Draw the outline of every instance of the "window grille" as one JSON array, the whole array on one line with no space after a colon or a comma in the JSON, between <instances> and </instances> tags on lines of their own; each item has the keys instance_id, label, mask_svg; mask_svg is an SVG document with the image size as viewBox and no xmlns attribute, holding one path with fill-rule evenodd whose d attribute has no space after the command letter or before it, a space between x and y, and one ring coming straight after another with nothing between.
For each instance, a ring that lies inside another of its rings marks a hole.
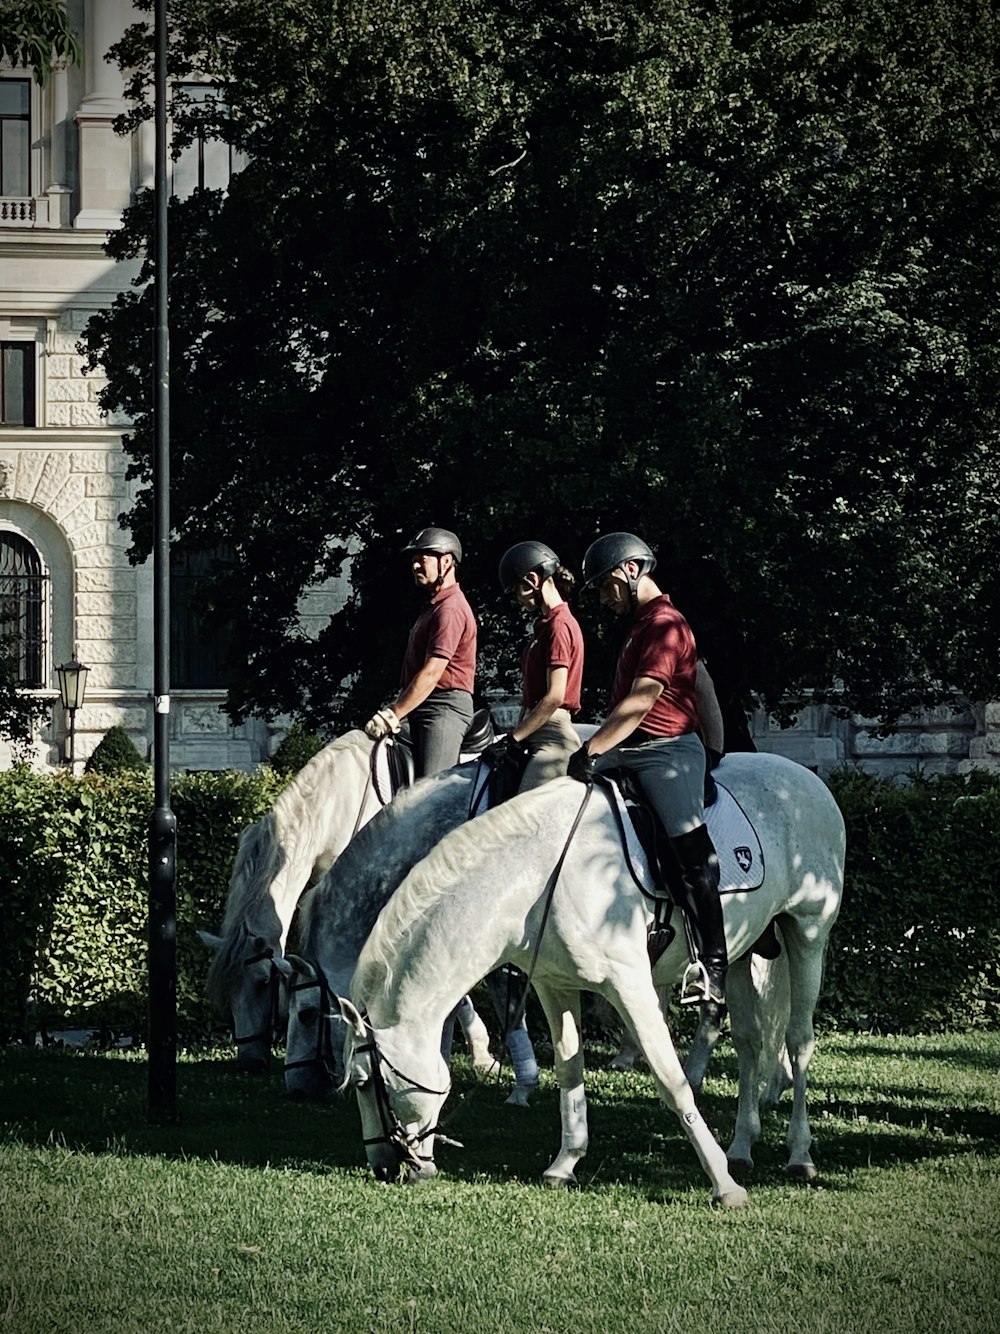
<instances>
[{"instance_id":1,"label":"window grille","mask_svg":"<svg viewBox=\"0 0 1000 1334\"><path fill-rule=\"evenodd\" d=\"M0 532L0 641L15 663L19 685L37 688L44 685L45 612L47 599L48 576L43 570L39 555L25 538L12 532Z\"/></svg>"}]
</instances>

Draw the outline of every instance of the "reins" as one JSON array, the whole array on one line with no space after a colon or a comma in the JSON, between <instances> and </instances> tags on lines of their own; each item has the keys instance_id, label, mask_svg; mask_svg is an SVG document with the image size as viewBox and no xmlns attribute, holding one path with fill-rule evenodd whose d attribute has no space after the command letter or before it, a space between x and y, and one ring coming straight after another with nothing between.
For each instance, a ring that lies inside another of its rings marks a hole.
<instances>
[{"instance_id":1,"label":"reins","mask_svg":"<svg viewBox=\"0 0 1000 1334\"><path fill-rule=\"evenodd\" d=\"M588 782L580 805L559 856L550 874L544 890L545 903L529 967L527 971L524 992L514 1014L509 1023L509 1030L518 1027L523 1019L527 1002L528 991L536 966L542 940L547 923L555 891L567 854L590 799L594 783Z\"/></svg>"}]
</instances>

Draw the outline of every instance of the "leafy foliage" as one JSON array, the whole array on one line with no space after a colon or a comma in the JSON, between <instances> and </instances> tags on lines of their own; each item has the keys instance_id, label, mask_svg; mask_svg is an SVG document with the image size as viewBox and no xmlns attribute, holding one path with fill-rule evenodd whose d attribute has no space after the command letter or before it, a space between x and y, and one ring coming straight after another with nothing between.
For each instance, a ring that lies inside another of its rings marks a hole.
<instances>
[{"instance_id":1,"label":"leafy foliage","mask_svg":"<svg viewBox=\"0 0 1000 1334\"><path fill-rule=\"evenodd\" d=\"M270 762L273 770L284 777L291 777L322 749L327 743L322 737L308 730L298 721L291 725L279 744Z\"/></svg>"},{"instance_id":2,"label":"leafy foliage","mask_svg":"<svg viewBox=\"0 0 1000 1334\"><path fill-rule=\"evenodd\" d=\"M828 954L824 1004L841 1022L907 1033L995 1022L1000 1010L1000 929L992 889L995 878L996 832L1000 819L1000 783L981 775L969 779L916 777L908 786L898 786L859 772L845 771L830 781L848 825L848 858L844 903Z\"/></svg>"},{"instance_id":3,"label":"leafy foliage","mask_svg":"<svg viewBox=\"0 0 1000 1334\"><path fill-rule=\"evenodd\" d=\"M599 529L634 528L657 546L665 583L692 620L725 695L778 706L815 686L840 707L886 721L931 702L1000 692L1000 452L997 448L998 275L997 30L990 4L940 0L909 7L873 0L854 5L554 3L325 4L325 0L175 0L171 73L209 76L225 93L203 105L178 102L179 146L201 128L249 155L227 194L204 190L171 204L173 518L182 544L199 550L230 542L239 554L214 599L233 627L231 714L294 712L321 729L355 722L391 691L411 615L398 548L427 521L456 528L468 548L462 578L485 619L483 685L511 664L511 616L494 616L496 558L513 539L540 536L573 564ZM150 198L142 196L108 246L116 258L147 257L138 285L90 322L85 344L110 374L104 403L132 413L131 475L144 484L129 518L137 559L151 549ZM363 546L350 565L353 596L316 641L296 630L296 600L305 586L344 569L348 536ZM149 29L134 29L118 51L139 99L129 124L148 114ZM609 651L588 608L590 690L602 683Z\"/></svg>"},{"instance_id":4,"label":"leafy foliage","mask_svg":"<svg viewBox=\"0 0 1000 1334\"><path fill-rule=\"evenodd\" d=\"M0 737L8 743L16 759L27 761L33 749L36 725L48 719L50 712L50 703L21 687L17 659L10 651L10 641L3 638L3 619L0 615Z\"/></svg>"},{"instance_id":5,"label":"leafy foliage","mask_svg":"<svg viewBox=\"0 0 1000 1334\"><path fill-rule=\"evenodd\" d=\"M15 65L23 65L31 68L37 81L43 86L48 83L53 57L63 57L75 64L81 60L81 48L69 18L64 0L0 0L0 56L6 57Z\"/></svg>"},{"instance_id":6,"label":"leafy foliage","mask_svg":"<svg viewBox=\"0 0 1000 1334\"><path fill-rule=\"evenodd\" d=\"M125 727L120 724L115 724L105 734L85 764L85 772L90 773L114 774L127 770L145 770L147 766Z\"/></svg>"},{"instance_id":7,"label":"leafy foliage","mask_svg":"<svg viewBox=\"0 0 1000 1334\"><path fill-rule=\"evenodd\" d=\"M5 930L0 935L0 1037L22 1036L30 1027L90 1026L96 1029L145 1033L148 914L148 829L153 803L152 780L147 772L46 776L21 768L0 774L0 880L4 887ZM173 782L172 805L177 818L178 1024L187 1034L210 1031L212 1020L203 991L209 957L194 928L217 929L239 834L272 804L282 783L266 769L258 775L204 774L177 776Z\"/></svg>"}]
</instances>

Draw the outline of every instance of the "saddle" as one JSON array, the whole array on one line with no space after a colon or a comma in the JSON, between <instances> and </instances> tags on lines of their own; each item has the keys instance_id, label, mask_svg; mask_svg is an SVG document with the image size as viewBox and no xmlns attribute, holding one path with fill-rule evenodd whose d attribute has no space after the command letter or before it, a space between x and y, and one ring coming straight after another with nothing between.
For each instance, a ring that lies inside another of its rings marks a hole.
<instances>
[{"instance_id":1,"label":"saddle","mask_svg":"<svg viewBox=\"0 0 1000 1334\"><path fill-rule=\"evenodd\" d=\"M623 769L600 775L597 780L609 789L609 799L619 822L625 856L635 882L646 897L652 900L654 916L649 928L647 945L652 965L672 942L675 933L670 921L674 908L684 911L685 890L680 866L662 821L631 774ZM720 894L749 891L761 887L765 871L760 841L750 821L726 787L707 774L705 794L705 819L720 862ZM777 958L781 947L772 922L748 951L768 959Z\"/></svg>"},{"instance_id":2,"label":"saddle","mask_svg":"<svg viewBox=\"0 0 1000 1334\"><path fill-rule=\"evenodd\" d=\"M400 789L412 785L414 778L414 756L409 730L404 722L402 730L394 736L388 736L378 741L373 754L373 781L376 793L383 805L388 805ZM493 719L488 708L481 708L474 713L462 742L460 759L472 758L487 748L495 738Z\"/></svg>"}]
</instances>

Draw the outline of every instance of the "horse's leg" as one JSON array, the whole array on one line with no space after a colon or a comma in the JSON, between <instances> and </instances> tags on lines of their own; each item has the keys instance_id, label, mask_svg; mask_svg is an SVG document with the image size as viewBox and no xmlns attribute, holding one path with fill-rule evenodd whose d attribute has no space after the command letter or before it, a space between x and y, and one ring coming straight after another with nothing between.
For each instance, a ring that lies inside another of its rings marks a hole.
<instances>
[{"instance_id":1,"label":"horse's leg","mask_svg":"<svg viewBox=\"0 0 1000 1334\"><path fill-rule=\"evenodd\" d=\"M723 1011L717 1004L700 1006L701 1013L698 1026L683 1063L684 1072L694 1092L700 1092L713 1053L721 1034L721 1022ZM730 965L730 969L738 967L738 963Z\"/></svg>"},{"instance_id":2,"label":"horse's leg","mask_svg":"<svg viewBox=\"0 0 1000 1334\"><path fill-rule=\"evenodd\" d=\"M521 1008L521 1002L527 986L527 979L522 973L509 971L509 966L495 970L486 976L485 981L504 1034L504 1039L514 1071L515 1087L506 1100L507 1105L528 1106L530 1093L538 1086L539 1076L537 1063L523 1012L517 1025L511 1027L511 1019Z\"/></svg>"},{"instance_id":3,"label":"horse's leg","mask_svg":"<svg viewBox=\"0 0 1000 1334\"><path fill-rule=\"evenodd\" d=\"M725 1155L698 1110L693 1092L686 1079L657 1000L656 992L650 980L644 983L637 967L618 979L619 985L613 994L608 993L624 1019L630 1022L643 1050L662 1099L675 1111L711 1182L713 1203L729 1208L744 1208L748 1202L746 1192L731 1176Z\"/></svg>"},{"instance_id":4,"label":"horse's leg","mask_svg":"<svg viewBox=\"0 0 1000 1334\"><path fill-rule=\"evenodd\" d=\"M473 1065L476 1070L489 1073L495 1070L497 1063L490 1050L488 1030L472 1003L471 998L467 994L458 1005L456 1015L470 1050Z\"/></svg>"},{"instance_id":5,"label":"horse's leg","mask_svg":"<svg viewBox=\"0 0 1000 1334\"><path fill-rule=\"evenodd\" d=\"M586 1154L589 1142L585 1093L583 1083L584 1062L581 1036L579 991L551 989L535 981L535 989L549 1024L553 1045L555 1074L560 1091L561 1141L559 1153L543 1174L544 1185L554 1188L576 1187L575 1168Z\"/></svg>"},{"instance_id":6,"label":"horse's leg","mask_svg":"<svg viewBox=\"0 0 1000 1334\"><path fill-rule=\"evenodd\" d=\"M609 1063L609 1068L618 1071L630 1071L634 1068L636 1060L641 1056L641 1050L638 1042L628 1023L623 1021L623 1028L617 1052Z\"/></svg>"},{"instance_id":7,"label":"horse's leg","mask_svg":"<svg viewBox=\"0 0 1000 1334\"><path fill-rule=\"evenodd\" d=\"M812 1140L807 1107L807 1071L815 1046L813 1018L822 980L825 939L810 938L794 919L786 919L782 922L785 944L789 957L789 984L790 1002L786 1041L792 1076L793 1102L787 1138L789 1156L785 1174L791 1179L805 1183L813 1181L817 1174L810 1152Z\"/></svg>"},{"instance_id":8,"label":"horse's leg","mask_svg":"<svg viewBox=\"0 0 1000 1334\"><path fill-rule=\"evenodd\" d=\"M739 1078L737 1113L732 1141L726 1151L730 1166L749 1170L753 1168L752 1150L761 1133L759 1102L762 1037L761 1017L757 991L754 985L750 956L745 956L730 965L726 986L726 991L731 1022L732 1040L738 1056Z\"/></svg>"}]
</instances>

